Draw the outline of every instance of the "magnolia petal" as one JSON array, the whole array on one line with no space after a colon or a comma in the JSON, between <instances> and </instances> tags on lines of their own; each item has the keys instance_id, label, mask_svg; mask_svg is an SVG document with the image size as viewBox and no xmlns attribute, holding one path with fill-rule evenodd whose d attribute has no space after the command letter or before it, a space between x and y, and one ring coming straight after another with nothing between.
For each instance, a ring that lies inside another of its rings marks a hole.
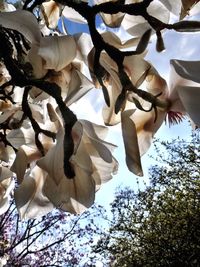
<instances>
[{"instance_id":1,"label":"magnolia petal","mask_svg":"<svg viewBox=\"0 0 200 267\"><path fill-rule=\"evenodd\" d=\"M122 41L115 33L107 31L107 32L102 33L101 35L105 42L108 43L113 46L119 49L128 48L135 46L138 44L139 38L132 38L126 41Z\"/></svg>"},{"instance_id":2,"label":"magnolia petal","mask_svg":"<svg viewBox=\"0 0 200 267\"><path fill-rule=\"evenodd\" d=\"M62 12L62 15L68 19L74 22L80 23L82 24L86 24L87 22L85 18L84 18L76 11L74 9L67 6L65 6Z\"/></svg>"},{"instance_id":3,"label":"magnolia petal","mask_svg":"<svg viewBox=\"0 0 200 267\"><path fill-rule=\"evenodd\" d=\"M142 166L141 165L140 154L138 145L138 141L136 129L135 125L133 121L130 117L134 111L132 110L128 110L130 111L126 111L122 112L121 116L122 130L122 134L124 142L125 151L126 155L126 163L129 170L135 174L139 176L143 176Z\"/></svg>"},{"instance_id":4,"label":"magnolia petal","mask_svg":"<svg viewBox=\"0 0 200 267\"><path fill-rule=\"evenodd\" d=\"M69 186L68 190L69 190L70 201L75 213L79 214L83 212L88 208L94 203L95 195L95 184L90 174L89 174L79 167L75 165L74 168L76 175L77 176L73 179L68 181ZM62 203L61 208L65 210L65 203ZM64 180L64 183L66 183L66 180Z\"/></svg>"},{"instance_id":5,"label":"magnolia petal","mask_svg":"<svg viewBox=\"0 0 200 267\"><path fill-rule=\"evenodd\" d=\"M47 2L46 2L41 5L42 12L47 26L51 29L55 29L57 26L60 15L60 6L55 1L51 0Z\"/></svg>"},{"instance_id":6,"label":"magnolia petal","mask_svg":"<svg viewBox=\"0 0 200 267\"><path fill-rule=\"evenodd\" d=\"M2 199L0 199L0 215L4 214L8 209L10 204L10 198L11 200L10 196Z\"/></svg>"},{"instance_id":7,"label":"magnolia petal","mask_svg":"<svg viewBox=\"0 0 200 267\"><path fill-rule=\"evenodd\" d=\"M200 87L192 87L186 86L182 86L177 88L177 91L183 105L186 111L189 115L193 122L199 127L200 127L200 107L199 103L200 95Z\"/></svg>"},{"instance_id":8,"label":"magnolia petal","mask_svg":"<svg viewBox=\"0 0 200 267\"><path fill-rule=\"evenodd\" d=\"M104 160L106 162L111 163L112 161L112 155L109 149L105 146L103 142L93 139L89 139L89 137L87 142L87 136L86 138L85 136L84 141L86 145L86 149L89 155L91 156L93 155L98 156ZM90 144L89 142L90 140Z\"/></svg>"},{"instance_id":9,"label":"magnolia petal","mask_svg":"<svg viewBox=\"0 0 200 267\"><path fill-rule=\"evenodd\" d=\"M44 66L45 69L54 69L55 71L59 71L61 70L72 62L76 55L76 44L74 38L71 36L47 36L49 37L45 37L41 38L40 46L38 52L38 53L44 60L45 61Z\"/></svg>"},{"instance_id":10,"label":"magnolia petal","mask_svg":"<svg viewBox=\"0 0 200 267\"><path fill-rule=\"evenodd\" d=\"M76 149L75 154L70 158L70 162L75 164L87 172L91 174L92 174L93 169L92 162L90 156L87 151L88 144L85 144L81 139L81 141Z\"/></svg>"},{"instance_id":11,"label":"magnolia petal","mask_svg":"<svg viewBox=\"0 0 200 267\"><path fill-rule=\"evenodd\" d=\"M0 160L7 162L9 161L10 157L10 156L14 151L12 150L14 149L9 146L4 146L6 145L2 142L0 142Z\"/></svg>"},{"instance_id":12,"label":"magnolia petal","mask_svg":"<svg viewBox=\"0 0 200 267\"><path fill-rule=\"evenodd\" d=\"M15 186L15 182L13 178L6 178L8 179L4 179L1 183L2 187L3 186L5 190L4 197L6 197L4 198L9 197Z\"/></svg>"},{"instance_id":13,"label":"magnolia petal","mask_svg":"<svg viewBox=\"0 0 200 267\"><path fill-rule=\"evenodd\" d=\"M17 11L9 12L1 12L0 15L0 24L4 27L12 29L17 31L24 35L31 43L36 43L40 41L41 35L37 20L33 14L28 11L22 10L15 10Z\"/></svg>"},{"instance_id":14,"label":"magnolia petal","mask_svg":"<svg viewBox=\"0 0 200 267\"><path fill-rule=\"evenodd\" d=\"M168 23L170 18L170 13L163 3L160 3L163 1L152 1L148 7L147 10L148 14L156 18L164 23Z\"/></svg>"},{"instance_id":15,"label":"magnolia petal","mask_svg":"<svg viewBox=\"0 0 200 267\"><path fill-rule=\"evenodd\" d=\"M116 63L106 54L101 52L100 63L110 76L107 80L105 85L107 89L110 101L110 107L106 106L103 108L102 113L103 118L106 125L114 125L120 122L120 115L115 113L115 104L118 97L121 92L122 87L119 79L118 70Z\"/></svg>"},{"instance_id":16,"label":"magnolia petal","mask_svg":"<svg viewBox=\"0 0 200 267\"><path fill-rule=\"evenodd\" d=\"M200 81L198 77L198 74L196 68L199 65L198 61L188 61L190 62L185 61L175 60L171 60L170 63L171 63L170 78L169 89L170 87L169 98L171 105L170 110L177 112L181 112L183 113L185 112L185 108L181 100L177 91L178 88L183 86L183 87L187 86L192 87L198 87L199 85L198 80ZM195 67L193 69L193 62Z\"/></svg>"},{"instance_id":17,"label":"magnolia petal","mask_svg":"<svg viewBox=\"0 0 200 267\"><path fill-rule=\"evenodd\" d=\"M146 20L141 16L134 16L126 14L124 17L124 18L121 25L128 33L136 37L138 37L144 34L147 30L151 28ZM165 23L168 23L170 17L170 13L163 4L158 1L152 1L147 10L150 15L160 20Z\"/></svg>"},{"instance_id":18,"label":"magnolia petal","mask_svg":"<svg viewBox=\"0 0 200 267\"><path fill-rule=\"evenodd\" d=\"M95 185L93 180L90 175L82 169L75 165L74 167L76 175L73 179L68 179L65 177L60 181L59 185L55 184L54 180L49 176L47 178L44 189L45 194L49 199L56 207L68 212L79 214L83 212L88 208L94 203L95 191Z\"/></svg>"},{"instance_id":19,"label":"magnolia petal","mask_svg":"<svg viewBox=\"0 0 200 267\"><path fill-rule=\"evenodd\" d=\"M57 185L58 185L63 177L64 173L64 169L63 166L64 162L63 158L63 143L64 133L60 131L57 136L58 140L56 145L55 145L50 149L49 150L46 155L37 161L37 165L48 173L51 178L52 176L52 178Z\"/></svg>"},{"instance_id":20,"label":"magnolia petal","mask_svg":"<svg viewBox=\"0 0 200 267\"><path fill-rule=\"evenodd\" d=\"M6 167L2 166L0 166L0 182L4 180L5 179L10 178L13 174L11 170Z\"/></svg>"},{"instance_id":21,"label":"magnolia petal","mask_svg":"<svg viewBox=\"0 0 200 267\"><path fill-rule=\"evenodd\" d=\"M19 148L17 153L16 156L15 160L12 166L11 165L11 170L16 173L17 177L17 180L19 184L23 181L24 176L28 165L28 158L26 154L22 148Z\"/></svg>"},{"instance_id":22,"label":"magnolia petal","mask_svg":"<svg viewBox=\"0 0 200 267\"><path fill-rule=\"evenodd\" d=\"M189 12L189 15L192 16L193 16L200 13L200 2L198 1L196 1L195 5L193 0L189 0L191 1L187 1L190 2L191 8ZM194 5L191 5L192 4Z\"/></svg>"},{"instance_id":23,"label":"magnolia petal","mask_svg":"<svg viewBox=\"0 0 200 267\"><path fill-rule=\"evenodd\" d=\"M21 219L30 219L45 215L53 209L53 205L49 202L48 198L43 194L43 187L46 177L46 173L44 173L41 169L36 166L35 166L29 176L26 176L20 186L15 190L14 195L15 200L17 208L19 212Z\"/></svg>"},{"instance_id":24,"label":"magnolia petal","mask_svg":"<svg viewBox=\"0 0 200 267\"><path fill-rule=\"evenodd\" d=\"M84 130L87 134L90 137L98 140L103 139L105 139L108 133L108 128L104 126L93 123L89 122L91 121L83 120L79 120L80 122L83 126Z\"/></svg>"},{"instance_id":25,"label":"magnolia petal","mask_svg":"<svg viewBox=\"0 0 200 267\"><path fill-rule=\"evenodd\" d=\"M59 86L61 90L61 94L64 99L65 99L68 93L70 80L72 79L72 69L73 71L71 64L65 67L65 68L58 72L52 70L51 73L47 79L47 81L52 82L50 83L55 83Z\"/></svg>"},{"instance_id":26,"label":"magnolia petal","mask_svg":"<svg viewBox=\"0 0 200 267\"><path fill-rule=\"evenodd\" d=\"M87 33L78 33L80 34L75 34L74 36L78 49L76 58L80 59L82 61L87 65L88 63L88 55L92 49L93 48L93 44L91 38L91 36Z\"/></svg>"},{"instance_id":27,"label":"magnolia petal","mask_svg":"<svg viewBox=\"0 0 200 267\"><path fill-rule=\"evenodd\" d=\"M149 112L145 112L137 109L130 118L134 123L135 124L138 140L139 149L140 153L141 156L145 154L147 152L151 145L153 138L153 137L162 124L165 118L166 112L165 110L162 110L158 108L157 111L157 117L155 122L155 114L154 110L153 110Z\"/></svg>"},{"instance_id":28,"label":"magnolia petal","mask_svg":"<svg viewBox=\"0 0 200 267\"><path fill-rule=\"evenodd\" d=\"M39 53L39 44L32 44L31 48L28 53L27 58L30 63L31 63L33 70L33 74L35 78L40 78L44 77L47 72L47 71L44 67L44 62L42 58L38 53ZM39 89L38 90L39 92Z\"/></svg>"},{"instance_id":29,"label":"magnolia petal","mask_svg":"<svg viewBox=\"0 0 200 267\"><path fill-rule=\"evenodd\" d=\"M49 95L36 87L32 87L29 94L32 99L33 99L34 103L37 103L44 100L49 98Z\"/></svg>"},{"instance_id":30,"label":"magnolia petal","mask_svg":"<svg viewBox=\"0 0 200 267\"><path fill-rule=\"evenodd\" d=\"M199 73L200 65L200 61L192 61L176 60L172 60L170 61L171 67L172 65L175 71L176 71L179 76L185 79L191 80L197 83L200 83L200 77Z\"/></svg>"},{"instance_id":31,"label":"magnolia petal","mask_svg":"<svg viewBox=\"0 0 200 267\"><path fill-rule=\"evenodd\" d=\"M94 156L91 156L91 159L93 163L94 167L94 171L92 175L93 178L95 182L96 187L96 191L100 189L101 185L107 182L111 179L112 179L112 174L116 174L118 169L118 164L117 160L113 157L112 162L110 163L107 162L102 159L102 158Z\"/></svg>"},{"instance_id":32,"label":"magnolia petal","mask_svg":"<svg viewBox=\"0 0 200 267\"><path fill-rule=\"evenodd\" d=\"M118 13L113 15L101 13L100 14L105 24L110 27L117 28L115 27L120 27L122 21L124 17L124 14L120 12Z\"/></svg>"},{"instance_id":33,"label":"magnolia petal","mask_svg":"<svg viewBox=\"0 0 200 267\"><path fill-rule=\"evenodd\" d=\"M111 80L109 85L107 87L108 92L110 101L110 107L106 106L104 106L102 110L102 114L105 125L109 126L118 124L121 120L120 113L119 111L116 115L115 110L115 104L119 94L118 93L116 82L115 80Z\"/></svg>"},{"instance_id":34,"label":"magnolia petal","mask_svg":"<svg viewBox=\"0 0 200 267\"><path fill-rule=\"evenodd\" d=\"M140 55L133 55L135 56L125 57L123 65L124 65L125 70L130 78L132 83L137 87L141 85L145 78L147 74L147 71L151 68L151 64L142 58L144 57Z\"/></svg>"},{"instance_id":35,"label":"magnolia petal","mask_svg":"<svg viewBox=\"0 0 200 267\"><path fill-rule=\"evenodd\" d=\"M43 110L39 105L33 104L29 104L32 114L32 115L37 122L40 123L44 123L44 117Z\"/></svg>"},{"instance_id":36,"label":"magnolia petal","mask_svg":"<svg viewBox=\"0 0 200 267\"><path fill-rule=\"evenodd\" d=\"M165 79L163 79L155 69L151 66L151 67L148 71L146 77L146 88L151 94L155 96L161 94L159 97L159 99L163 99L164 101L168 95L168 87L166 82Z\"/></svg>"},{"instance_id":37,"label":"magnolia petal","mask_svg":"<svg viewBox=\"0 0 200 267\"><path fill-rule=\"evenodd\" d=\"M100 149L99 143L100 143L107 149L112 152L117 146L111 143L107 142L103 140L107 136L108 130L108 128L104 126L95 124L85 120L80 120L80 122L83 126L84 131L85 135L84 141L87 145L87 143L92 143L94 148L95 148L96 145L96 150L98 151L98 146ZM102 152L97 152L100 154ZM110 153L108 154L110 155ZM110 156L108 157L110 158Z\"/></svg>"},{"instance_id":38,"label":"magnolia petal","mask_svg":"<svg viewBox=\"0 0 200 267\"><path fill-rule=\"evenodd\" d=\"M9 171L1 167L1 175L2 177L0 179L1 179L0 186L0 215L6 212L9 207L10 203L10 199L11 199L10 195L14 188L15 184L14 179L10 178L10 175ZM9 178L4 178L8 176L9 176ZM11 174L12 176L12 173ZM2 179L3 178L5 179Z\"/></svg>"},{"instance_id":39,"label":"magnolia petal","mask_svg":"<svg viewBox=\"0 0 200 267\"><path fill-rule=\"evenodd\" d=\"M11 130L7 135L7 139L11 144L14 147L18 149L18 148L26 143L25 137L21 129L13 129L15 130Z\"/></svg>"},{"instance_id":40,"label":"magnolia petal","mask_svg":"<svg viewBox=\"0 0 200 267\"><path fill-rule=\"evenodd\" d=\"M82 73L77 70L73 70L71 74L71 80L69 84L69 87L66 99L65 100L66 105L69 106L78 100L82 97L93 88L94 88L94 86Z\"/></svg>"},{"instance_id":41,"label":"magnolia petal","mask_svg":"<svg viewBox=\"0 0 200 267\"><path fill-rule=\"evenodd\" d=\"M0 115L0 124L4 123L6 121L11 117L13 116L17 109L14 108L10 110L7 110Z\"/></svg>"},{"instance_id":42,"label":"magnolia petal","mask_svg":"<svg viewBox=\"0 0 200 267\"><path fill-rule=\"evenodd\" d=\"M160 3L161 1L164 6L165 4L165 6L168 10L176 15L179 15L181 10L182 2L181 0L175 0L177 1L171 0L160 0Z\"/></svg>"},{"instance_id":43,"label":"magnolia petal","mask_svg":"<svg viewBox=\"0 0 200 267\"><path fill-rule=\"evenodd\" d=\"M101 16L105 24L110 27L119 27L123 19L124 15L122 12L118 12L118 13L112 15L103 13L100 13ZM95 5L96 4L99 4L107 2L115 2L118 0L94 0Z\"/></svg>"},{"instance_id":44,"label":"magnolia petal","mask_svg":"<svg viewBox=\"0 0 200 267\"><path fill-rule=\"evenodd\" d=\"M59 130L62 126L62 122L60 117L58 115L53 107L49 102L47 105L47 109L50 120L54 123L55 129L56 131L60 131ZM51 131L53 127L51 125Z\"/></svg>"},{"instance_id":45,"label":"magnolia petal","mask_svg":"<svg viewBox=\"0 0 200 267\"><path fill-rule=\"evenodd\" d=\"M15 11L16 9L14 6L14 5L6 3L4 0L0 2L0 11L2 12Z\"/></svg>"},{"instance_id":46,"label":"magnolia petal","mask_svg":"<svg viewBox=\"0 0 200 267\"><path fill-rule=\"evenodd\" d=\"M63 147L64 133L62 129L61 128L57 135L57 144L52 147L47 153L44 157L37 161L37 165L41 168L48 172L49 176L53 179L56 184L59 185L59 184L63 178L68 179L65 175L64 172L64 151ZM82 133L82 129L81 125L77 122L74 126L72 130L72 136L74 143L74 153L76 154L71 156L70 162L72 162L76 160L77 164L87 171L87 172L91 173L92 171L91 161L85 150L84 144L81 141Z\"/></svg>"}]
</instances>

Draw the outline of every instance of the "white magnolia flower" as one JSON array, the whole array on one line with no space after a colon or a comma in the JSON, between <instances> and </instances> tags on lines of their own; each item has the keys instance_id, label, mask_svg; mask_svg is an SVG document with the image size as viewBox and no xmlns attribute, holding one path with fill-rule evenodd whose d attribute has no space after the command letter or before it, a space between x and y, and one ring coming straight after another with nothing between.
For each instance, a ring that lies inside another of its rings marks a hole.
<instances>
[{"instance_id":1,"label":"white magnolia flower","mask_svg":"<svg viewBox=\"0 0 200 267\"><path fill-rule=\"evenodd\" d=\"M168 108L168 102L167 98L168 94L167 85L164 79L162 79L153 67L148 71L146 78L146 88L152 95L156 95L161 94L159 100L163 100L166 108L157 108L157 117L153 109L147 112L142 111L144 110L137 109L136 110L134 106L130 109L124 111L121 115L121 119L122 133L124 141L126 156L126 162L129 170L137 175L142 176L143 174L141 164L140 157L146 153L150 146L154 135L159 128L163 122L166 116L167 106ZM150 105L147 101L142 101L142 107L146 110L150 110Z\"/></svg>"},{"instance_id":2,"label":"white magnolia flower","mask_svg":"<svg viewBox=\"0 0 200 267\"><path fill-rule=\"evenodd\" d=\"M16 30L23 34L30 43L31 47L27 54L26 61L30 62L33 68L33 76L36 78L42 78L49 72L46 79L51 82L55 82L60 85L63 93L63 97L66 98L66 103L75 101L90 90L93 86L87 65L86 55L90 52L92 43L89 39L89 34L84 34L74 37L75 36L66 35L42 36L40 30L38 23L34 15L27 11L23 10L18 10L13 12L4 12L0 13L0 24L4 27ZM38 101L42 100L48 97L43 91L42 96L36 97L41 94L41 90L33 88L30 95Z\"/></svg>"},{"instance_id":3,"label":"white magnolia flower","mask_svg":"<svg viewBox=\"0 0 200 267\"><path fill-rule=\"evenodd\" d=\"M110 102L110 107L106 106L103 109L103 117L105 125L115 125L121 121L120 111L117 115L115 112L115 104L118 97L122 90L122 86L119 78L117 64L106 54L102 52L100 59L100 63L104 68L107 72L107 78L105 84L108 91ZM143 55L135 55L133 56L125 57L123 65L125 70L129 77L131 81L136 87L140 86L145 78L147 70L149 69L151 65L143 59ZM122 109L128 109L131 105L133 108L133 102L128 101L128 94L127 98Z\"/></svg>"},{"instance_id":4,"label":"white magnolia flower","mask_svg":"<svg viewBox=\"0 0 200 267\"><path fill-rule=\"evenodd\" d=\"M87 121L79 120L81 121L76 122L72 130L72 135L75 147L74 152L70 159L70 162L75 172L75 178L70 179L64 175L64 150L63 146L64 132L61 127L57 135L57 142L47 153L44 157L37 161L37 165L48 173L43 190L45 194L54 205L66 211L74 213L80 213L93 204L95 196L95 191L99 189L102 183L106 182L112 178L112 173L117 172L117 162L113 157L111 153L114 147L113 145L104 141L105 135L105 127L96 125Z\"/></svg>"},{"instance_id":5,"label":"white magnolia flower","mask_svg":"<svg viewBox=\"0 0 200 267\"><path fill-rule=\"evenodd\" d=\"M168 115L169 122L173 123L177 123L181 121L184 115L188 115L194 124L200 127L200 107L199 103L200 95L200 85L199 87L200 80L198 71L200 67L200 62L175 60L171 60L171 64L172 68L170 80L170 89L168 89L166 82L153 69L150 70L146 78L147 82L147 90L154 95L162 93L157 99L162 101L162 107L157 107L157 116L155 117L154 109L149 112L145 112L141 110L129 110L122 113L122 130L126 153L126 159L129 170L138 175L142 175L142 169L140 160L140 156L144 155L148 150L152 142L153 136L160 127Z\"/></svg>"}]
</instances>

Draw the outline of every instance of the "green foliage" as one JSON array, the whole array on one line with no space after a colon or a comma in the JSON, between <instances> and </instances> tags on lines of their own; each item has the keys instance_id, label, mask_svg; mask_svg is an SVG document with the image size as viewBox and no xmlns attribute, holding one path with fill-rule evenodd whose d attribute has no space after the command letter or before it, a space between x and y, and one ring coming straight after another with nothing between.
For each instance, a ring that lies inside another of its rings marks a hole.
<instances>
[{"instance_id":1,"label":"green foliage","mask_svg":"<svg viewBox=\"0 0 200 267\"><path fill-rule=\"evenodd\" d=\"M115 199L112 205L112 212L113 216L108 233L100 239L94 250L104 255L109 254L110 266L157 267L174 266L200 266L200 229L199 227L200 217L200 154L199 134L197 131L189 141L177 140L170 143L162 143L162 147L157 150L159 150L158 165L154 166L150 169L150 173L151 181L148 187L135 193L131 189L119 190L116 193Z\"/></svg>"}]
</instances>

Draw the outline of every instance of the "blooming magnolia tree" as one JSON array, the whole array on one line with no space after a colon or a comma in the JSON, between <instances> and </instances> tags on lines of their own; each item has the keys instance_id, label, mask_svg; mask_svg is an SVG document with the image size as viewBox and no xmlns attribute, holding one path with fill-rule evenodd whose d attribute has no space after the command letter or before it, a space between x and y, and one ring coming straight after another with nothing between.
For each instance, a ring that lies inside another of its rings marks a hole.
<instances>
[{"instance_id":1,"label":"blooming magnolia tree","mask_svg":"<svg viewBox=\"0 0 200 267\"><path fill-rule=\"evenodd\" d=\"M0 199L1 213L6 212L12 192L21 218L33 218L44 215L56 207L72 213L80 213L93 204L96 191L117 172L118 162L111 154L115 146L105 140L108 127L120 123L124 142L126 162L129 170L137 175L142 176L141 156L149 149L153 136L168 115L170 123L179 122L186 114L196 126L200 125L199 87L200 79L198 73L200 62L171 59L171 81L169 89L167 83L153 66L143 58L148 52L147 47L153 33L157 38L156 48L159 53L165 48L162 36L164 30L174 30L180 32L194 32L200 30L200 22L187 20L187 16L200 13L200 2L192 0L167 0L163 1L147 0L139 1L129 0L107 1L53 0L49 1L37 0L33 1L27 0L16 8L12 5L1 1L0 25L0 58L1 64L0 111L0 158L1 162ZM106 126L98 125L86 120L78 119L70 108L71 104L85 96L89 90L102 90L105 102L101 112ZM131 36L127 41L122 40L112 31L99 33L96 23L96 16L100 16L106 26L112 28L122 28ZM67 26L64 22L65 18L73 22L88 24L88 33L69 35ZM175 23L170 23L170 14L177 15Z\"/></svg>"}]
</instances>

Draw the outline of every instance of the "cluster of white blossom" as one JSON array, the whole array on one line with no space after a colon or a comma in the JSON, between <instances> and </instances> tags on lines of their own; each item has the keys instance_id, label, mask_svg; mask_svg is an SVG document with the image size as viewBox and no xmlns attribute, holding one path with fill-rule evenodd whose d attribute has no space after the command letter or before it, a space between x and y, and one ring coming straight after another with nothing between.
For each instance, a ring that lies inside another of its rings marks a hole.
<instances>
[{"instance_id":1,"label":"cluster of white blossom","mask_svg":"<svg viewBox=\"0 0 200 267\"><path fill-rule=\"evenodd\" d=\"M1 1L0 24L8 36L11 29L19 33L25 38L28 48L19 41L24 51L19 60L16 42L10 37L13 49L12 60L28 68L23 74L28 75L28 79L36 82L30 85L25 99L26 88L17 84L12 84L13 78L6 64L7 56L1 56L0 77L0 159L1 163L0 172L0 215L8 208L11 196L13 194L21 218L33 218L44 215L56 207L72 213L80 213L93 204L95 197L95 192L117 172L119 162L111 155L116 146L105 141L108 127L120 123L125 147L127 168L136 175L143 176L140 157L145 154L150 146L154 135L167 117L171 123L179 122L186 114L195 126L200 126L199 106L200 92L199 77L200 61L185 61L172 59L169 86L150 62L145 61L146 49L140 53L127 53L123 60L123 69L135 90L126 90L116 113L116 103L124 90L118 64L105 48L100 49L99 59L98 63L102 72L99 78L95 71L97 44L94 38L99 37L105 45L118 51L124 51L128 48L136 49L142 46L141 41L149 29L153 29L151 33L155 34L152 17L157 25L159 21L168 26L171 12L177 16L177 21L200 12L200 5L199 1L180 0L150 1L147 9L148 15L133 15L121 12L106 13L102 5L110 2L103 0L96 0L92 2L70 1L64 5L62 1L49 0L34 8L35 12L19 9L15 10L14 6ZM73 150L69 158L69 162L74 172L74 178L67 177L64 169L65 159L65 151L64 147L66 127L55 96L61 92L63 104L70 109L70 105L86 95L89 90L98 90L102 89L108 101L102 109L102 114L105 125L101 126L85 120L76 120L70 129L70 133L73 143ZM99 11L106 26L113 27L121 27L133 37L123 42L115 33L111 31L100 34L96 32L97 36L91 32L69 35L62 21L66 18L74 22L89 23L90 18L82 14L71 7L75 2L75 7L83 3L92 9L99 5L103 9ZM57 85L61 91L49 94L37 86L37 81L44 81ZM196 31L198 25L194 24L194 28L178 22L173 27L179 31ZM41 131L36 137L34 122L39 127L53 133L54 138ZM162 49L160 32L157 28L158 50ZM133 0L127 0L121 6L131 4L144 2ZM110 1L116 5L118 1ZM147 88L142 90L136 88Z\"/></svg>"}]
</instances>

